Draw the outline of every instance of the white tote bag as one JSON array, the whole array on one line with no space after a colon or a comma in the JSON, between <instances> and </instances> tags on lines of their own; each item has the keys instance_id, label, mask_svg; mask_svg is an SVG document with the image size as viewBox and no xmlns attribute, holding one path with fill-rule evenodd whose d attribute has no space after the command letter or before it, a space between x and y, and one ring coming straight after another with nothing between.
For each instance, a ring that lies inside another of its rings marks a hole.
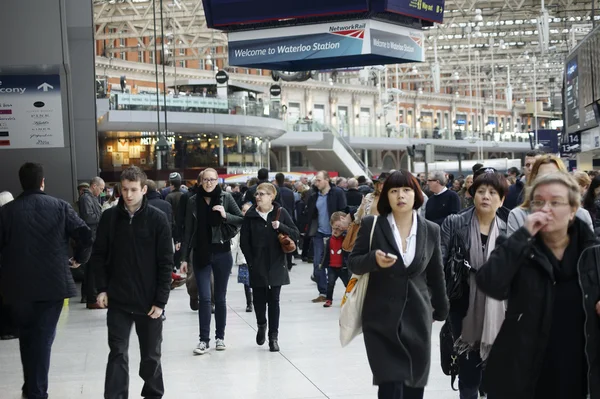
<instances>
[{"instance_id":1,"label":"white tote bag","mask_svg":"<svg viewBox=\"0 0 600 399\"><path fill-rule=\"evenodd\" d=\"M342 302L341 311L339 320L340 330L340 340L342 347L347 346L354 338L362 333L362 311L369 281L369 273L362 275L353 275L348 284ZM375 215L370 235L369 246L369 253L371 250L373 236L377 219Z\"/></svg>"}]
</instances>

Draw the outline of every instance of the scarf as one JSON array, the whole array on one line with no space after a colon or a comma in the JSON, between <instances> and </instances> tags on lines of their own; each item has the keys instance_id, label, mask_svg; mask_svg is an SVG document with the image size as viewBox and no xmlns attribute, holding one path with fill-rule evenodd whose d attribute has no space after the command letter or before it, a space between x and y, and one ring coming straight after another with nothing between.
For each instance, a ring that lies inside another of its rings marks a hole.
<instances>
[{"instance_id":1,"label":"scarf","mask_svg":"<svg viewBox=\"0 0 600 399\"><path fill-rule=\"evenodd\" d=\"M462 333L457 343L459 354L471 350L479 350L482 361L486 360L490 352L491 348L504 320L505 314L505 306L503 301L499 301L488 297L479 290L476 283L476 273L470 273L469 280L469 287L470 291L468 312L462 323ZM495 218L491 226L486 246L483 248L479 223L476 213L474 211L470 227L470 266L476 271L482 267L494 250L499 231Z\"/></svg>"},{"instance_id":2,"label":"scarf","mask_svg":"<svg viewBox=\"0 0 600 399\"><path fill-rule=\"evenodd\" d=\"M198 213L200 213L202 208L200 207L206 203L204 198L210 198L210 204L207 205L210 209L208 213L208 224L213 227L219 226L223 223L223 219L220 213L211 209L217 205L221 205L220 197L222 192L221 188L218 184L212 192L206 192L201 185L198 188L197 201L198 209Z\"/></svg>"}]
</instances>

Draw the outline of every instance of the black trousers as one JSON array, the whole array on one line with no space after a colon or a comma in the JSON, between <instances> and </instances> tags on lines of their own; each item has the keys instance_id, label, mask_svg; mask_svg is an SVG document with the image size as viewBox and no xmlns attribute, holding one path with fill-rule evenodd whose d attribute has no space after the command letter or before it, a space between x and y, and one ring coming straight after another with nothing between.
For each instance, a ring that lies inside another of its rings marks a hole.
<instances>
[{"instance_id":1,"label":"black trousers","mask_svg":"<svg viewBox=\"0 0 600 399\"><path fill-rule=\"evenodd\" d=\"M5 303L0 293L0 336L10 335L17 336L18 334L18 328L13 314L9 305Z\"/></svg>"},{"instance_id":2,"label":"black trousers","mask_svg":"<svg viewBox=\"0 0 600 399\"><path fill-rule=\"evenodd\" d=\"M406 386L403 382L392 382L390 383L383 383L379 385L378 395L378 399L422 399L424 395L424 388L414 388Z\"/></svg>"},{"instance_id":3,"label":"black trousers","mask_svg":"<svg viewBox=\"0 0 600 399\"><path fill-rule=\"evenodd\" d=\"M96 303L97 294L95 286L94 275L92 268L86 264L81 266L84 271L84 278L81 287L82 297L86 302L87 304L91 304Z\"/></svg>"},{"instance_id":4,"label":"black trousers","mask_svg":"<svg viewBox=\"0 0 600 399\"><path fill-rule=\"evenodd\" d=\"M56 301L10 304L20 330L19 339L20 351L24 377L23 393L30 399L48 399L48 376L52 346L56 333L56 328L63 306L63 300Z\"/></svg>"},{"instance_id":5,"label":"black trousers","mask_svg":"<svg viewBox=\"0 0 600 399\"><path fill-rule=\"evenodd\" d=\"M128 399L129 375L128 352L131 329L134 323L139 342L141 359L139 371L139 375L144 381L141 397L155 399L162 398L164 389L161 361L161 352L163 321L159 318L153 319L146 315L133 314L114 308L109 308L107 315L108 341L110 352L106 371L105 386L105 399Z\"/></svg>"},{"instance_id":6,"label":"black trousers","mask_svg":"<svg viewBox=\"0 0 600 399\"><path fill-rule=\"evenodd\" d=\"M268 314L269 338L273 339L277 339L278 335L280 312L280 298L281 286L277 286L275 287L261 287L252 289L254 306L256 316L257 320L257 324L262 325L267 324L267 305L268 307Z\"/></svg>"},{"instance_id":7,"label":"black trousers","mask_svg":"<svg viewBox=\"0 0 600 399\"><path fill-rule=\"evenodd\" d=\"M328 278L327 295L326 300L333 300L333 295L336 283L338 278L342 278L341 279L345 287L346 287L349 281L350 277L349 272L347 268L341 268L328 267Z\"/></svg>"}]
</instances>

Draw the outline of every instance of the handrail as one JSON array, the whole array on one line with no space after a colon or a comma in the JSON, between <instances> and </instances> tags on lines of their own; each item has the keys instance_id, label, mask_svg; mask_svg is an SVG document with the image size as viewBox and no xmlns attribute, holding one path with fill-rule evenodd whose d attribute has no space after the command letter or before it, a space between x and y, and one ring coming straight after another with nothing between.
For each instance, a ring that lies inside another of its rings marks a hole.
<instances>
[{"instance_id":1,"label":"handrail","mask_svg":"<svg viewBox=\"0 0 600 399\"><path fill-rule=\"evenodd\" d=\"M361 158L354 150L351 146L339 132L332 126L327 126L323 128L325 129L333 134L335 138L337 138L347 151L360 166L361 168L366 174L368 178L372 178L373 175L369 168L366 166Z\"/></svg>"}]
</instances>

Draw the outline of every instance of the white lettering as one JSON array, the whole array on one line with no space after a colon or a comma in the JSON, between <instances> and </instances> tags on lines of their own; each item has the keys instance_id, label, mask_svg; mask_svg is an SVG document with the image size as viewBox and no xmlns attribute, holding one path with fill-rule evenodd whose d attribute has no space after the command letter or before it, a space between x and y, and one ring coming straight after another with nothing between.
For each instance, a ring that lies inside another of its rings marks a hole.
<instances>
[{"instance_id":1,"label":"white lettering","mask_svg":"<svg viewBox=\"0 0 600 399\"><path fill-rule=\"evenodd\" d=\"M248 49L245 49L241 50L235 50L234 52L236 57L246 57L263 56L267 55L267 50L265 49L258 49L254 50Z\"/></svg>"},{"instance_id":2,"label":"white lettering","mask_svg":"<svg viewBox=\"0 0 600 399\"><path fill-rule=\"evenodd\" d=\"M320 43L314 43L313 46L313 50L325 50L338 49L340 48L340 44L339 42L333 43L334 42L329 42L327 43L322 44Z\"/></svg>"},{"instance_id":3,"label":"white lettering","mask_svg":"<svg viewBox=\"0 0 600 399\"><path fill-rule=\"evenodd\" d=\"M0 88L0 93L12 93L23 94L26 90L26 88Z\"/></svg>"}]
</instances>

